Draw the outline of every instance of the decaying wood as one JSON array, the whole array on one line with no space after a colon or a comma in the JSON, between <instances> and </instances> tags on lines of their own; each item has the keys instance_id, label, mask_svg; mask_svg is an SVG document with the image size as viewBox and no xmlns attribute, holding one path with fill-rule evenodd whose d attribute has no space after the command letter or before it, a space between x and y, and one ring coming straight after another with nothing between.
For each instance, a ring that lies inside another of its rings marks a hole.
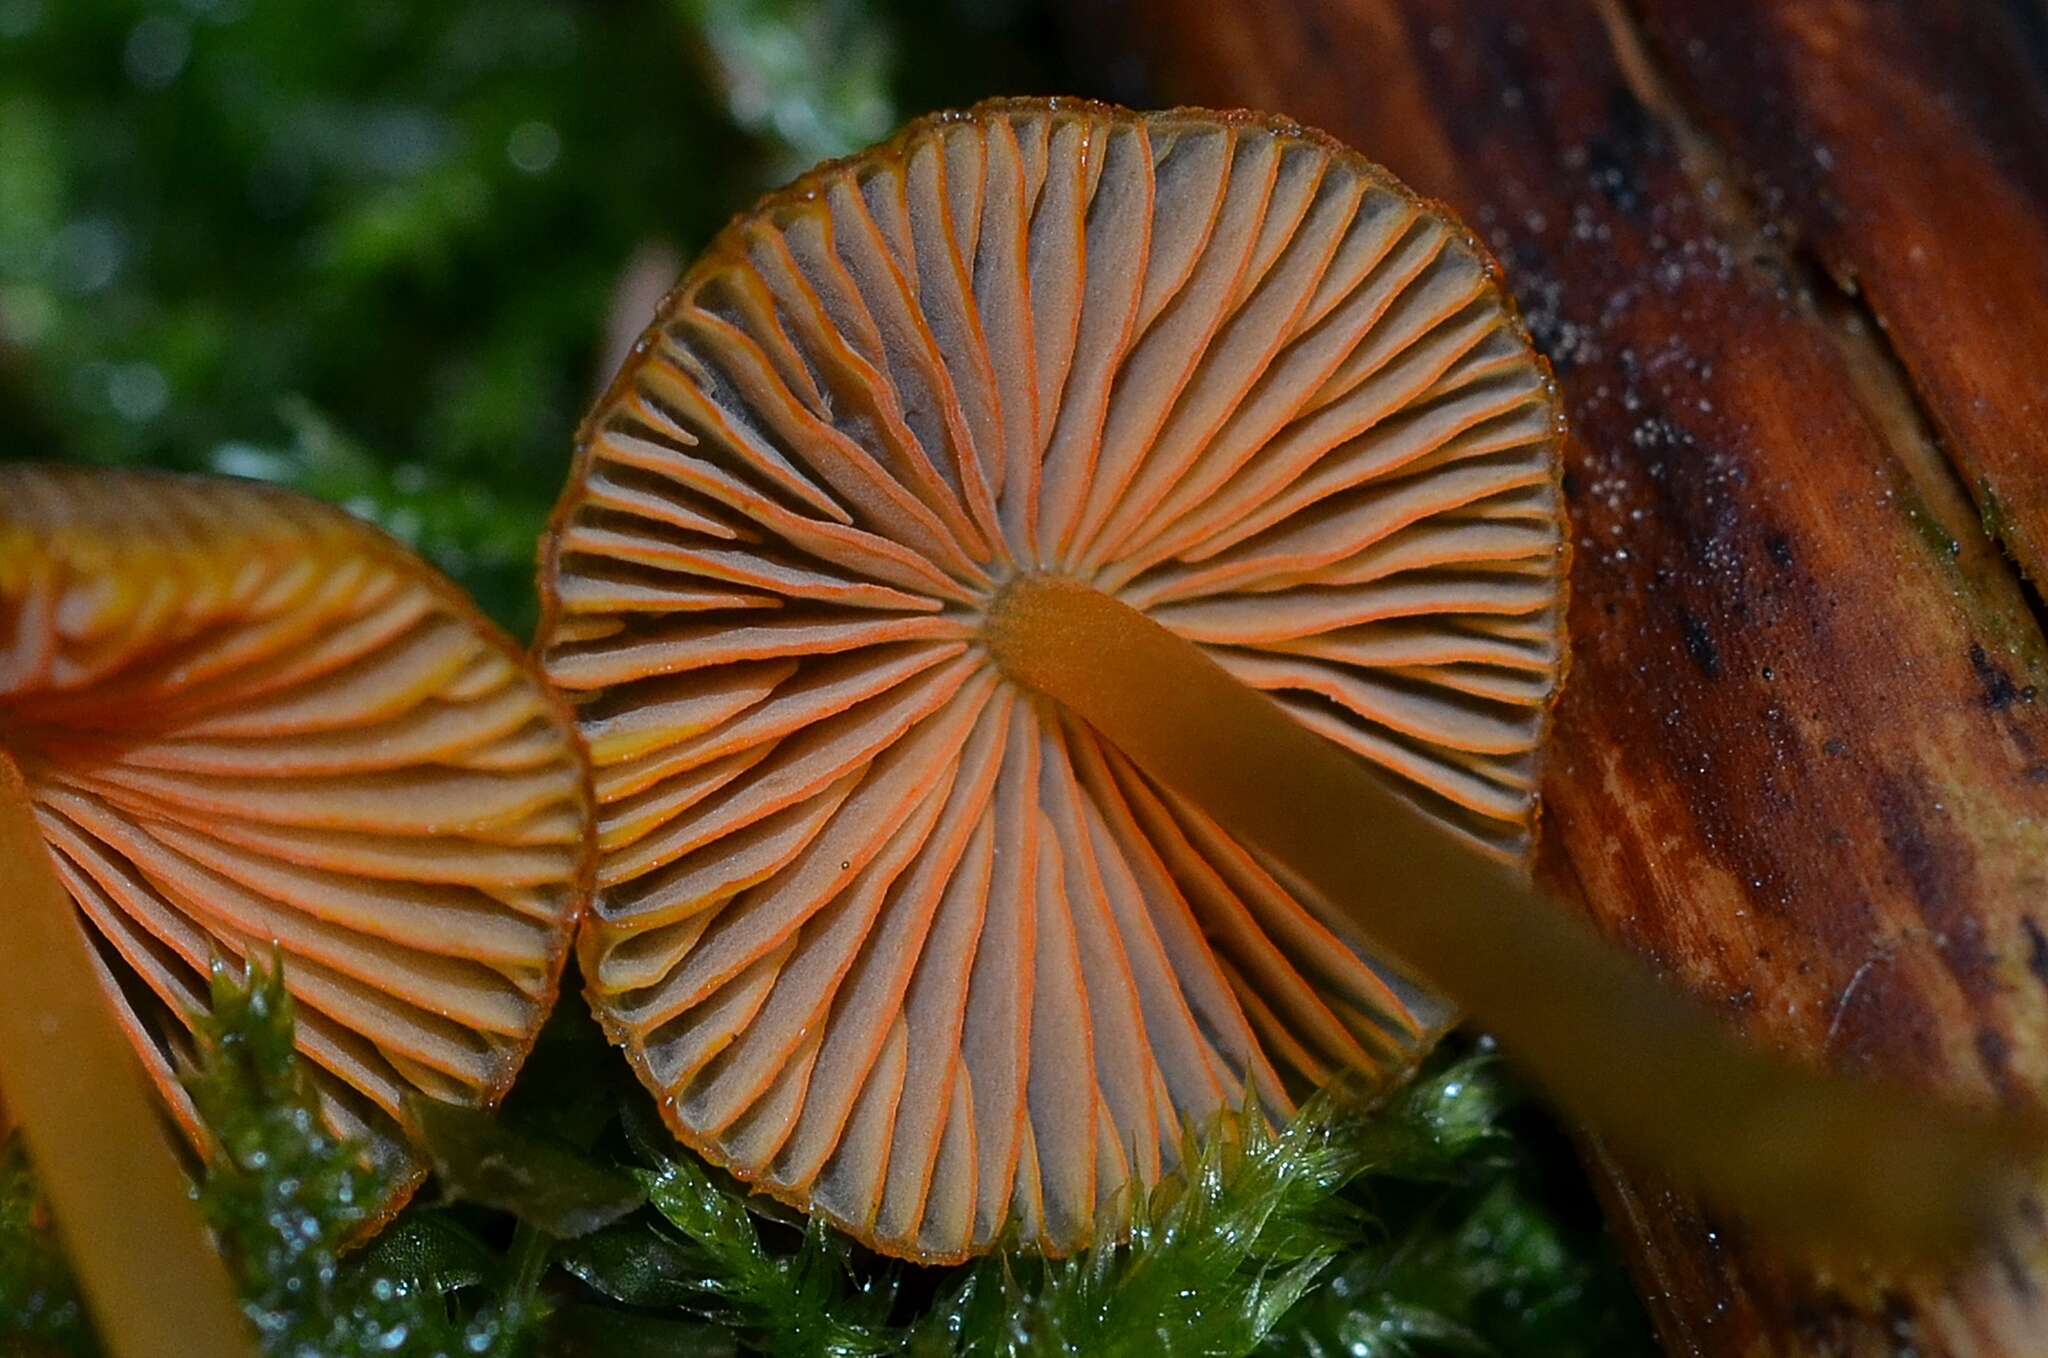
<instances>
[{"instance_id":1,"label":"decaying wood","mask_svg":"<svg viewBox=\"0 0 2048 1358\"><path fill-rule=\"evenodd\" d=\"M1653 1L1646 30L1616 0L1264 0L1196 5L1126 0L1109 13L1077 0L1071 10L1132 100L1261 106L1329 130L1458 209L1497 252L1559 377L1576 430L1567 485L1577 537L1572 624L1576 653L1547 788L1550 879L1667 974L1782 1050L1980 1102L2048 1103L2048 699L2039 599L2048 517L2041 402L2048 366L2041 65L2023 66L2019 6ZM1684 1354L2022 1355L2048 1350L2048 1246L2033 1202L1999 1247L1932 1280L1785 1259L1700 1215L1649 1176L1616 1169L1607 1190L1666 1344Z\"/></svg>"},{"instance_id":2,"label":"decaying wood","mask_svg":"<svg viewBox=\"0 0 2048 1358\"><path fill-rule=\"evenodd\" d=\"M1705 5L1694 0L1643 0L1646 35L1689 104L1755 177L1758 190L1843 288L1859 291L1903 361L1910 381L1989 530L2036 582L2048 577L2048 352L2048 11L2023 0L2005 4L1871 4L1858 0L1753 0Z\"/></svg>"}]
</instances>

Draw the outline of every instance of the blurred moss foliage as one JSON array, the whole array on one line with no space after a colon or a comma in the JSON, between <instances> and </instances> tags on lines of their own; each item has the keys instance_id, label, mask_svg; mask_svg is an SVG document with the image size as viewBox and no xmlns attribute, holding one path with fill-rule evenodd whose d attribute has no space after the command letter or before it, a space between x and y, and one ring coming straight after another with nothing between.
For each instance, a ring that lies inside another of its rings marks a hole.
<instances>
[{"instance_id":1,"label":"blurred moss foliage","mask_svg":"<svg viewBox=\"0 0 2048 1358\"><path fill-rule=\"evenodd\" d=\"M565 473L576 423L604 374L607 329L644 317L613 318L614 294L634 257L684 258L754 194L817 160L882 136L905 113L994 91L1044 87L1046 47L1032 13L1008 0L170 0L0 0L0 448L6 456L206 469L275 480L348 505L423 550L519 635L531 629L533 544Z\"/></svg>"}]
</instances>

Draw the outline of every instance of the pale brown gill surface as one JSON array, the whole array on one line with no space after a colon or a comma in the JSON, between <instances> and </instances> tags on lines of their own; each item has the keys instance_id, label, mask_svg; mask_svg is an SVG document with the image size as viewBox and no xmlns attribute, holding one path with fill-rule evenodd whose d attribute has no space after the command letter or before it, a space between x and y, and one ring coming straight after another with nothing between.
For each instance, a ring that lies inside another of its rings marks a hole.
<instances>
[{"instance_id":1,"label":"pale brown gill surface","mask_svg":"<svg viewBox=\"0 0 2048 1358\"><path fill-rule=\"evenodd\" d=\"M580 948L592 1002L683 1140L746 1179L899 1256L949 1261L992 1247L1007 1227L1052 1253L1082 1246L1179 1161L1184 1133L1256 1100L1278 1114L1341 1069L1398 1078L1443 1028L1448 1009L1376 970L1351 927L1296 898L1270 868L1077 719L998 674L983 644L984 612L1005 582L1027 571L1085 580L1189 639L1482 852L1521 864L1533 843L1537 754L1562 665L1557 403L1484 255L1455 223L1328 138L1264 118L1186 110L1147 116L1075 101L1006 101L917 123L877 150L818 170L733 222L672 295L590 420L544 561L543 663L573 700L597 770L599 890Z\"/></svg>"},{"instance_id":2,"label":"pale brown gill surface","mask_svg":"<svg viewBox=\"0 0 2048 1358\"><path fill-rule=\"evenodd\" d=\"M188 1016L206 1005L209 962L279 953L299 1011L298 1037L335 1130L366 1139L407 1193L423 1171L401 1135L401 1099L412 1091L465 1104L490 1103L508 1087L552 1001L589 880L588 782L567 714L511 644L429 569L380 534L336 510L254 485L143 473L103 473L13 465L0 468L0 746L22 766L38 824L93 949L99 979L174 1116L196 1140L204 1134L174 1070Z\"/></svg>"}]
</instances>

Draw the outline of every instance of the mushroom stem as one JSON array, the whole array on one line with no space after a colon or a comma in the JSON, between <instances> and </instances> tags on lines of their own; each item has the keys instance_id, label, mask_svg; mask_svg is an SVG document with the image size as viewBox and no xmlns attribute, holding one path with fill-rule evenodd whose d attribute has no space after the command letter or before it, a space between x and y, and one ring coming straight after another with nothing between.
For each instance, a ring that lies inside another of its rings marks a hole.
<instances>
[{"instance_id":1,"label":"mushroom stem","mask_svg":"<svg viewBox=\"0 0 2048 1358\"><path fill-rule=\"evenodd\" d=\"M202 1222L132 1052L112 1013L74 917L75 907L55 875L17 764L0 752L0 897L8 911L0 933L0 962L9 978L8 997L0 1006L0 1079L35 1160L39 1181L52 1201L58 1227L105 1349L117 1358L255 1354L227 1271Z\"/></svg>"},{"instance_id":2,"label":"mushroom stem","mask_svg":"<svg viewBox=\"0 0 2048 1358\"><path fill-rule=\"evenodd\" d=\"M1073 579L1036 575L1014 579L995 600L982 636L997 663L1012 679L1069 707L1156 777L1303 881L1415 978L1463 1004L1558 1102L1625 1153L1655 1159L1717 1204L1761 1227L1865 1251L1943 1252L1973 1243L2012 1194L2017 1171L2042 1155L2041 1128L2010 1119L1996 1120L1773 1059L1741 1043L1717 1021L1531 887L1514 868L1469 850L1391 793L1360 761L1302 727L1265 696L1238 682L1191 643L1109 596Z\"/></svg>"}]
</instances>

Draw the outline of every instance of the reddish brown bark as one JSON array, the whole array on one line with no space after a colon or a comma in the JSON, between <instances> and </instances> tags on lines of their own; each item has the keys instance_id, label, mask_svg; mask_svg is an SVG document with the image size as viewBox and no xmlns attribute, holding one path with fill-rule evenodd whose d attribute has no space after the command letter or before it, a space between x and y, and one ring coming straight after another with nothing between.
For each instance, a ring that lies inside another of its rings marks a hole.
<instances>
[{"instance_id":1,"label":"reddish brown bark","mask_svg":"<svg viewBox=\"0 0 2048 1358\"><path fill-rule=\"evenodd\" d=\"M1567 487L1575 519L1574 674L1561 712L1548 794L1550 878L1667 974L1779 1048L1981 1102L2048 1103L2048 698L2048 648L2023 583L1981 521L1982 503L2021 565L2038 565L2048 514L2040 409L2048 358L2039 177L2018 152L2041 106L2039 71L1986 56L1982 87L2034 102L1979 117L1978 52L1994 18L1946 19L1963 4L1909 6L1656 0L1654 42L1616 5L1550 0L1263 0L1195 5L1129 0L1108 15L1085 6L1088 30L1138 58L1148 86L1125 97L1265 107L1328 129L1458 209L1496 251L1558 373L1576 429ZM1898 1280L1851 1268L1825 1273L1745 1242L1641 1174L1616 1172L1607 1191L1667 1345L1683 1354L2022 1355L2048 1351L2048 1260L2037 1210L1999 1248L1936 1279ZM1726 132L1769 180L1828 146L1836 178L1753 199L1715 137ZM1863 280L1879 330L1862 304L1808 262ZM1665 41L1685 53L1683 79L1660 66Z\"/></svg>"},{"instance_id":2,"label":"reddish brown bark","mask_svg":"<svg viewBox=\"0 0 2048 1358\"><path fill-rule=\"evenodd\" d=\"M1686 98L1841 285L1860 291L1887 335L1988 527L2036 583L2048 578L2048 323L2048 12L2029 0L2004 3L1870 3L1866 0L1640 0L1648 37Z\"/></svg>"}]
</instances>

